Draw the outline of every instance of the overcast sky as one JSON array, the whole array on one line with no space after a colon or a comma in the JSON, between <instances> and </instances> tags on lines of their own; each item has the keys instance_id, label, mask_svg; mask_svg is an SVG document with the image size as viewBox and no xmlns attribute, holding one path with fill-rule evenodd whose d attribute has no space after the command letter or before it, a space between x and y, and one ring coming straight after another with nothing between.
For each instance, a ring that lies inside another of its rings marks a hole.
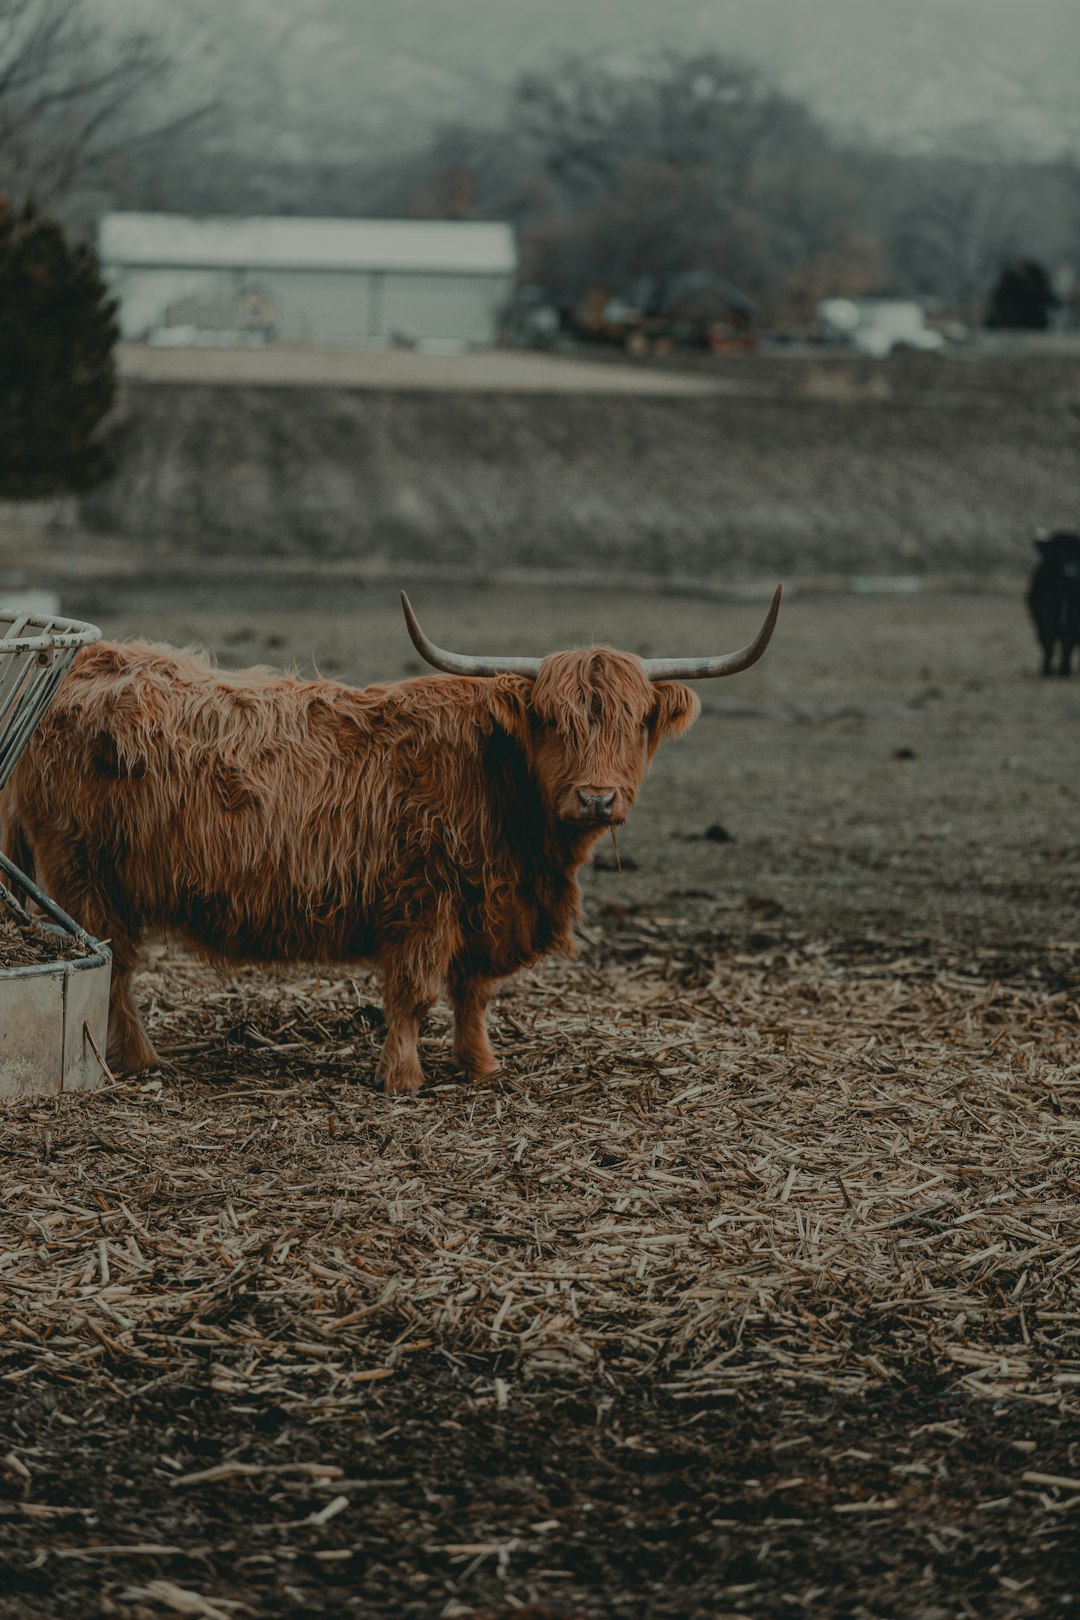
<instances>
[{"instance_id":1,"label":"overcast sky","mask_svg":"<svg viewBox=\"0 0 1080 1620\"><path fill-rule=\"evenodd\" d=\"M241 124L256 141L272 136L301 155L333 130L395 145L417 140L440 118L496 116L501 88L527 69L541 67L561 52L582 52L613 65L655 47L720 49L757 61L836 125L909 146L931 144L977 126L994 142L1043 154L1067 143L1080 150L1080 0L814 0L226 0L88 0L112 16L151 23L185 68L179 84L197 94L209 85L242 110Z\"/></svg>"}]
</instances>

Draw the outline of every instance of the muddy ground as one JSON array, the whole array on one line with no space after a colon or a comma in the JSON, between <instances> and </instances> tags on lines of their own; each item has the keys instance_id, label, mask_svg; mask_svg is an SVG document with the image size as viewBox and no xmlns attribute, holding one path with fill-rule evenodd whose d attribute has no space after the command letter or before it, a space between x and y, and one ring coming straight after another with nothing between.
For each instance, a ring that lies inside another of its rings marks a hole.
<instances>
[{"instance_id":1,"label":"muddy ground","mask_svg":"<svg viewBox=\"0 0 1080 1620\"><path fill-rule=\"evenodd\" d=\"M839 1400L827 1392L699 1404L691 1409L662 1390L541 1390L499 1413L477 1366L450 1366L422 1351L402 1384L373 1396L351 1424L315 1432L286 1405L259 1401L245 1414L201 1379L157 1384L134 1369L113 1368L114 1388L22 1390L14 1438L53 1509L45 1523L5 1522L8 1587L0 1614L50 1617L258 1614L570 1618L574 1615L707 1618L815 1615L865 1617L1070 1616L1076 1604L1075 1514L1054 1516L1031 1487L1018 1503L1009 1487L1033 1456L1049 1472L1076 1473L1075 1449L1062 1445L1060 1425L1031 1408L996 1409L964 1399L914 1368L905 1387ZM187 1490L172 1488L179 1468L196 1470L237 1452L268 1469ZM329 1477L270 1471L287 1458L316 1459ZM314 1520L345 1491L353 1511L323 1528ZM66 1463L64 1440L81 1442ZM148 1549L117 1556L116 1545Z\"/></svg>"},{"instance_id":2,"label":"muddy ground","mask_svg":"<svg viewBox=\"0 0 1080 1620\"><path fill-rule=\"evenodd\" d=\"M849 1617L922 1620L1072 1614L1078 1602L1080 1308L1077 1303L1075 998L1080 984L1079 679L1042 681L1018 589L1011 592L868 597L791 594L767 659L742 677L705 687L698 727L660 754L627 830L586 875L585 960L542 968L506 990L493 1021L508 1073L471 1103L449 1073L440 1019L425 1049L432 1090L418 1103L388 1103L372 1087L376 989L362 974L322 987L247 971L224 982L171 948L156 954L140 993L171 1066L139 1087L9 1109L5 1166L7 1293L0 1336L0 1615L204 1615ZM230 665L263 660L361 681L418 672L391 589L275 574L264 566L222 577L70 581L64 609L98 619L108 633L207 643ZM467 650L538 652L595 638L641 652L720 651L750 638L762 607L633 593L424 586L410 592L432 637ZM445 1284L443 1306L392 1303L436 1264L447 1207L489 1267L535 1235L535 1278L638 1203L641 1141L660 1169L625 1286L608 1314L588 1304L598 1276L536 1294L550 1349L523 1366L511 1307L477 1306L466 1261ZM702 1127L720 1179L663 1155L686 1110L715 1108ZM736 1189L764 1224L758 1259L735 1262L736 1239L702 1237L734 1204ZM682 1339L696 1284L717 1268L714 1339ZM935 1184L932 1203L873 1205L873 1179L910 1161L909 1194ZM662 1330L634 1291L657 1241L686 1260L657 1272ZM468 1192L473 1147L509 1178L502 1198ZM795 1282L822 1230L849 1234L808 1283ZM291 1212L308 1187L327 1190L317 1225L304 1229ZM533 1181L514 1183L513 1141L536 1142ZM559 1152L592 1167L587 1215ZM768 1157L784 1132L822 1172L798 1182L799 1153ZM728 1152L749 1178L723 1189ZM363 1202L373 1154L380 1165L376 1196ZM358 1254L371 1274L335 1282ZM288 1281L301 1252L315 1279ZM636 1038L611 1022L632 1007Z\"/></svg>"}]
</instances>

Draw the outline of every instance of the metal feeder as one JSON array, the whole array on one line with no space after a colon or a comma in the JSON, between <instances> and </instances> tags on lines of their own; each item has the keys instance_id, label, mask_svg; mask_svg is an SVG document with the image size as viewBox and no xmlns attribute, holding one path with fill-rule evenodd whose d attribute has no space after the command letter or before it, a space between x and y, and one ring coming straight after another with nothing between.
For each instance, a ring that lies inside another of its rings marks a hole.
<instances>
[{"instance_id":1,"label":"metal feeder","mask_svg":"<svg viewBox=\"0 0 1080 1620\"><path fill-rule=\"evenodd\" d=\"M94 625L7 608L0 605L0 790L5 786L33 729L45 711L79 648L99 640L102 632Z\"/></svg>"},{"instance_id":2,"label":"metal feeder","mask_svg":"<svg viewBox=\"0 0 1080 1620\"><path fill-rule=\"evenodd\" d=\"M30 919L4 879L34 902L49 919L40 926L62 939L77 939L89 953L80 957L0 969L0 1097L89 1089L100 1084L104 1076L111 954L89 936L4 855L0 853L0 914L7 910L22 922ZM92 625L51 616L0 608L0 789L7 783L36 723L40 720L79 648L100 639L100 631Z\"/></svg>"}]
</instances>

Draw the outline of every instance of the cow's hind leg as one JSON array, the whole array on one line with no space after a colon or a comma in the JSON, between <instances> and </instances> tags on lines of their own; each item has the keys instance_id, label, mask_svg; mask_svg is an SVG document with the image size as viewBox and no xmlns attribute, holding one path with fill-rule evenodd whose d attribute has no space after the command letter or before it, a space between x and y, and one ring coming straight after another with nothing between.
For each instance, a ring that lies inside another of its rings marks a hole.
<instances>
[{"instance_id":1,"label":"cow's hind leg","mask_svg":"<svg viewBox=\"0 0 1080 1620\"><path fill-rule=\"evenodd\" d=\"M453 1062L473 1081L494 1075L500 1067L487 1035L486 1009L492 990L491 982L456 970L450 975L449 990L454 1012L455 1028L453 1048Z\"/></svg>"},{"instance_id":2,"label":"cow's hind leg","mask_svg":"<svg viewBox=\"0 0 1080 1620\"><path fill-rule=\"evenodd\" d=\"M382 952L379 959L384 981L384 1006L387 1034L376 1072L388 1093L417 1091L424 1079L417 1048L422 1021L439 994L445 975L445 966L436 961L429 941L419 937Z\"/></svg>"}]
</instances>

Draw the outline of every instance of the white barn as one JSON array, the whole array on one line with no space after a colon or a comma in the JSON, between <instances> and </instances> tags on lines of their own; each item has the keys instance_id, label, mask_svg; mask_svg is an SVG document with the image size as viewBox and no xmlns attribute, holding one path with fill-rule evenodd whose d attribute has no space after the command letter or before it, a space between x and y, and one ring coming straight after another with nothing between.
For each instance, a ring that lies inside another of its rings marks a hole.
<instances>
[{"instance_id":1,"label":"white barn","mask_svg":"<svg viewBox=\"0 0 1080 1620\"><path fill-rule=\"evenodd\" d=\"M98 246L104 272L119 303L119 321L124 339L182 343L246 339L330 346L377 346L396 340L425 344L490 344L495 340L499 313L510 295L518 263L513 233L506 223L302 218L202 218L142 212L112 212L101 218Z\"/></svg>"}]
</instances>

